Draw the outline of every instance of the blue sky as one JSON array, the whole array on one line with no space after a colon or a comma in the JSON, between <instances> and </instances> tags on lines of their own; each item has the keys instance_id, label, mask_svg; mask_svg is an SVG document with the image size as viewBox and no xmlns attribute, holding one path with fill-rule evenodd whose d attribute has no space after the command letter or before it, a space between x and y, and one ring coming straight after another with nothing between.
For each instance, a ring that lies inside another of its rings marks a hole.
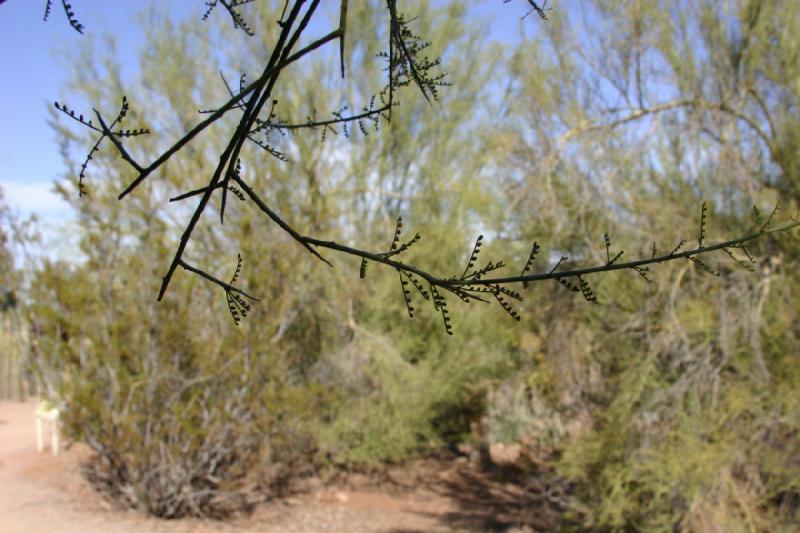
<instances>
[{"instance_id":1,"label":"blue sky","mask_svg":"<svg viewBox=\"0 0 800 533\"><path fill-rule=\"evenodd\" d=\"M69 209L51 190L53 182L63 173L63 166L54 134L47 123L48 107L63 94L64 73L59 62L59 50L67 49L91 34L99 36L112 29L126 46L120 48L122 64L135 74L137 52L143 42L143 34L137 22L137 14L154 2L171 10L176 17L195 16L199 19L204 9L202 0L163 2L156 0L72 0L73 8L85 28L83 36L69 26L60 2L54 2L48 22L43 21L45 0L7 0L0 5L0 70L3 74L2 93L0 100L0 182L7 202L23 217L34 213L40 218L46 239L55 240L55 228L73 219ZM491 22L490 34L493 39L508 43L517 41L522 33L535 31L539 19L531 17L520 20L527 10L525 1L517 0L505 5L502 0L483 0L468 3L471 15ZM224 16L213 22L229 23Z\"/></svg>"},{"instance_id":2,"label":"blue sky","mask_svg":"<svg viewBox=\"0 0 800 533\"><path fill-rule=\"evenodd\" d=\"M60 96L64 74L58 59L58 51L72 46L89 33L100 35L111 28L121 30L121 37L131 45L124 49L122 59L126 65L135 65L136 51L143 41L142 33L136 23L138 12L152 1L130 1L76 0L72 2L79 19L86 27L82 36L70 28L60 2L54 2L49 21L43 22L45 0L6 0L0 7L0 70L3 74L2 95L0 102L0 181L7 203L25 218L34 212L40 219L46 236L52 233L56 226L73 218L69 209L51 190L53 181L64 171L54 133L47 124L48 108Z\"/></svg>"}]
</instances>

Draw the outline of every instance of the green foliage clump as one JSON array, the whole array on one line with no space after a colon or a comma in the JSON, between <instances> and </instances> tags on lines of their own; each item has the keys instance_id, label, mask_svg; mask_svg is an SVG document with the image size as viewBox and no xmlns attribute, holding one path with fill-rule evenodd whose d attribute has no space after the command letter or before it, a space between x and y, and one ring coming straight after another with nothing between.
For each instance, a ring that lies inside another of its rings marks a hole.
<instances>
[{"instance_id":1,"label":"green foliage clump","mask_svg":"<svg viewBox=\"0 0 800 533\"><path fill-rule=\"evenodd\" d=\"M147 297L130 287L107 285L84 268L50 264L37 275L34 310L38 372L50 389L47 395L60 405L66 436L86 443L98 454L88 468L90 481L127 505L163 517L221 513L240 496L237 491L247 472L246 466L262 447L252 426L258 422L254 414L253 373L248 374L242 355L221 362L217 359L226 345L226 339L213 339L189 318L188 311L176 298L166 303L163 309L152 309Z\"/></svg>"}]
</instances>

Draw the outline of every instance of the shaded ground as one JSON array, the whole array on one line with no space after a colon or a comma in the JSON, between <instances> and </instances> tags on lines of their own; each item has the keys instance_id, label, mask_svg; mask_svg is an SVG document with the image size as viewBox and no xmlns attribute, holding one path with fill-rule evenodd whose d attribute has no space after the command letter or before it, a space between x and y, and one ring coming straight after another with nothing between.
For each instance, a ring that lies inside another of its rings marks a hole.
<instances>
[{"instance_id":1,"label":"shaded ground","mask_svg":"<svg viewBox=\"0 0 800 533\"><path fill-rule=\"evenodd\" d=\"M48 452L40 454L35 451L34 416L35 402L0 402L0 530L5 533L58 531L66 533L142 531L157 532L261 531L268 532L375 532L398 533L464 531L530 531L550 528L557 515L534 481L525 487L504 481L501 472L488 473L472 465L464 458L445 457L420 461L409 467L394 470L380 477L349 476L332 485L317 487L302 495L259 505L252 515L227 522L192 519L165 521L118 509L90 489L80 476L80 464L91 454L84 446L77 445L55 457Z\"/></svg>"}]
</instances>

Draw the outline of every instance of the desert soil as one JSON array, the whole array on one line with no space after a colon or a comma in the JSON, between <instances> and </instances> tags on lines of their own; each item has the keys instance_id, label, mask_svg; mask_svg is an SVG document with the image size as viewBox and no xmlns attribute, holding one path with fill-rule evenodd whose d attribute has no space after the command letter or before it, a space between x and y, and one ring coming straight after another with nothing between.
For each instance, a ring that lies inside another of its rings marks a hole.
<instances>
[{"instance_id":1,"label":"desert soil","mask_svg":"<svg viewBox=\"0 0 800 533\"><path fill-rule=\"evenodd\" d=\"M251 515L224 522L197 519L163 520L120 509L90 488L81 476L80 466L92 453L78 443L54 457L49 450L38 454L35 446L34 413L36 402L0 402L0 530L4 533L29 533L59 531L63 533L116 532L200 532L223 531L302 532L385 532L390 533L469 531L531 531L544 529L553 517L536 484L525 487L505 481L496 473L487 473L463 458L450 457L426 460L382 476L380 481L362 476L351 477L334 485L319 484L302 494L258 505Z\"/></svg>"}]
</instances>

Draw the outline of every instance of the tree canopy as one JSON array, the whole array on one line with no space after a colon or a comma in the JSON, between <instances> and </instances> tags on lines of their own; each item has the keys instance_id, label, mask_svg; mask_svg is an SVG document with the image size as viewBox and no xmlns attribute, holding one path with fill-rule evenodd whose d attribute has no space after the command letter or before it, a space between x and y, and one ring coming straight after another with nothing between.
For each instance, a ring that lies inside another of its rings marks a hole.
<instances>
[{"instance_id":1,"label":"tree canopy","mask_svg":"<svg viewBox=\"0 0 800 533\"><path fill-rule=\"evenodd\" d=\"M148 128L122 129L131 106L125 94L113 121L94 107L93 120L56 101L56 108L95 133L95 141L78 172L78 192L82 197L87 191L85 180L90 162L106 138L133 172L133 177L121 187L118 199L125 199L191 145L199 134L239 112L239 120L220 133L228 141L219 151L207 184L172 195L170 202L199 198L180 236L157 295L162 300L178 268L201 277L223 289L232 317L237 324L260 298L236 285L243 258L238 254L236 273L229 283L184 256L215 194L219 200L218 214L220 225L224 222L229 193L248 202L318 260L333 268L333 263L322 254L325 249L360 258L360 278L366 278L370 261L396 270L409 317L415 316L412 295L429 301L441 316L446 333L452 334L451 315L445 295L449 294L467 303L496 301L515 321L520 317L512 302L522 300L522 294L511 285L554 280L592 304L598 301L587 278L591 275L616 270L629 270L649 281L650 266L686 258L714 276L719 272L699 257L720 250L743 268L752 260L747 247L754 240L798 226L797 219L777 226L772 215L763 220L756 210L754 228L739 237L711 244L706 237L709 206L701 201L697 215L696 246L684 248L688 238L661 250L653 243L651 254L627 261L621 249L613 249L609 232L603 234L607 259L594 265L562 268L569 258L566 254L550 269L536 273L532 270L541 245L534 239L526 260L509 274L499 272L507 265L503 260L484 260L480 254L484 237L479 234L462 273L444 276L400 257L420 241L421 233L404 237L402 215L397 215L392 236L385 249L369 249L337 241L292 223L278 204L267 202L246 174L260 166L260 160L242 155L248 141L279 161L290 162L292 145L304 129L317 133L322 139L341 130L345 137L361 138L393 120L400 91L412 86L431 106L438 98L440 87L450 85L438 56L393 0L385 2L383 18L370 20L370 28L381 33L384 44L376 53L383 66L368 65L385 72L385 79L353 95L361 104L343 103L328 116L318 117L315 104L305 111L305 120L290 116L282 108L285 73L327 44L338 42L340 76L346 77L348 1L341 0L337 20L324 35L308 37L310 24L318 15L319 1L284 2L262 12L258 27L271 18L277 23L270 47L254 64L261 64L253 82L247 82L246 72L241 72L237 89L221 74L229 99L200 112L208 116L192 125L185 119L183 133L153 155L130 152L131 141L152 131ZM657 90L641 80L642 59L637 55L634 89L616 74L615 64L602 73L596 90L620 93L611 97L633 110L625 115L624 106L612 109L611 124L582 124L563 134L564 141L581 132L611 127L671 109L712 109L748 124L748 115L727 102L726 94L708 100L694 90L691 96L652 105L648 93ZM234 27L252 38L254 31L242 11L242 6L253 2L209 2L202 18L206 21L218 6L228 12ZM753 130L776 160L778 149L766 134L750 121ZM67 3L63 6L70 23L79 33L84 29ZM545 7L529 1L532 10L546 20ZM613 15L598 9L597 20L611 20ZM748 22L755 25L761 9L756 8ZM669 57L658 60L668 66ZM350 45L358 46L357 36Z\"/></svg>"}]
</instances>

